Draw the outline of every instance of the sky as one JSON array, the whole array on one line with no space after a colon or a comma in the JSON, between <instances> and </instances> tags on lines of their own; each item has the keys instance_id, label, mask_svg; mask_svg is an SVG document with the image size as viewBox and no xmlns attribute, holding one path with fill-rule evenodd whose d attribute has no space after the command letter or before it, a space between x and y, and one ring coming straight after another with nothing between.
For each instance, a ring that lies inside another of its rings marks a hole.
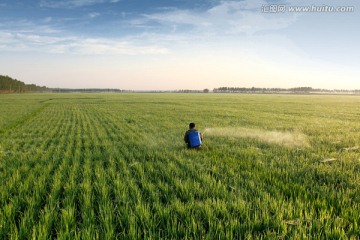
<instances>
[{"instance_id":1,"label":"sky","mask_svg":"<svg viewBox=\"0 0 360 240\"><path fill-rule=\"evenodd\" d=\"M29 84L58 88L115 88L127 90L150 90L211 89L221 87L259 87L274 88L308 87L332 89L360 89L360 32L358 27L360 20L360 2L347 0L238 0L234 1L206 0L20 0L0 0L0 75L7 75Z\"/></svg>"}]
</instances>

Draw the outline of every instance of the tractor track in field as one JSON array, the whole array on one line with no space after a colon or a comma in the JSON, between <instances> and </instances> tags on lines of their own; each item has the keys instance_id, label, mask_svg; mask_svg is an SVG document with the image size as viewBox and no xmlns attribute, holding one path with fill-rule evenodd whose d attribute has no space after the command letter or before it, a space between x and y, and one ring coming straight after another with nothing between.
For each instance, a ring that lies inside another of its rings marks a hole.
<instances>
[{"instance_id":1,"label":"tractor track in field","mask_svg":"<svg viewBox=\"0 0 360 240\"><path fill-rule=\"evenodd\" d=\"M34 118L46 109L51 103L45 103L45 104L33 111L23 116L19 119L7 125L0 129L0 134L4 134L14 129L30 120Z\"/></svg>"}]
</instances>

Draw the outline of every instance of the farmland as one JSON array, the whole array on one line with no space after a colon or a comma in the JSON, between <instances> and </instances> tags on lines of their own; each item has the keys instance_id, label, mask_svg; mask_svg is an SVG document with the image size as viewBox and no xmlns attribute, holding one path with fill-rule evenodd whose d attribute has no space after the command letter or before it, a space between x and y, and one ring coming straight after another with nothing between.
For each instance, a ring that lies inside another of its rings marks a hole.
<instances>
[{"instance_id":1,"label":"farmland","mask_svg":"<svg viewBox=\"0 0 360 240\"><path fill-rule=\"evenodd\" d=\"M0 239L185 239L257 239L276 238L281 239L300 238L357 238L360 234L360 173L360 97L350 96L239 95L235 94L25 94L21 95L0 95ZM186 150L183 141L183 135L191 121L197 123L198 129L204 133L204 147L200 151Z\"/></svg>"}]
</instances>

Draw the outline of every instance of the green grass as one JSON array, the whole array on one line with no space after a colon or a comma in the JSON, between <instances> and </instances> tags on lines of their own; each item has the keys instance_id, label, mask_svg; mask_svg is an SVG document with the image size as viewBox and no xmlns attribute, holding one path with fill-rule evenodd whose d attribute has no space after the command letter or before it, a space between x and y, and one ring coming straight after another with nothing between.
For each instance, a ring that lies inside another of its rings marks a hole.
<instances>
[{"instance_id":1,"label":"green grass","mask_svg":"<svg viewBox=\"0 0 360 240\"><path fill-rule=\"evenodd\" d=\"M350 96L316 96L209 94L28 94L24 95L0 95L0 239L254 239L323 239L333 238L338 239L357 238L360 234L360 184L360 147L360 97ZM183 135L191 121L197 122L197 128L203 132L205 149L198 151L187 150L183 142ZM296 144L299 135L305 144ZM321 162L332 157L335 161Z\"/></svg>"}]
</instances>

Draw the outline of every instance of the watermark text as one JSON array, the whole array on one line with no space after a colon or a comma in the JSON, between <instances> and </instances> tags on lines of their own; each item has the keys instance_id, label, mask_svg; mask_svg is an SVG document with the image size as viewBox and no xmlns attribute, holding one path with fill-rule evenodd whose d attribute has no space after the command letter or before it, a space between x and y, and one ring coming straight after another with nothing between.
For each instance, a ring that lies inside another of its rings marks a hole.
<instances>
[{"instance_id":1,"label":"watermark text","mask_svg":"<svg viewBox=\"0 0 360 240\"><path fill-rule=\"evenodd\" d=\"M300 6L291 6L280 4L271 4L267 5L263 5L261 9L262 13L283 13L287 12L294 13L350 13L355 11L355 7L353 6L338 6L322 5L316 6L318 5Z\"/></svg>"}]
</instances>

